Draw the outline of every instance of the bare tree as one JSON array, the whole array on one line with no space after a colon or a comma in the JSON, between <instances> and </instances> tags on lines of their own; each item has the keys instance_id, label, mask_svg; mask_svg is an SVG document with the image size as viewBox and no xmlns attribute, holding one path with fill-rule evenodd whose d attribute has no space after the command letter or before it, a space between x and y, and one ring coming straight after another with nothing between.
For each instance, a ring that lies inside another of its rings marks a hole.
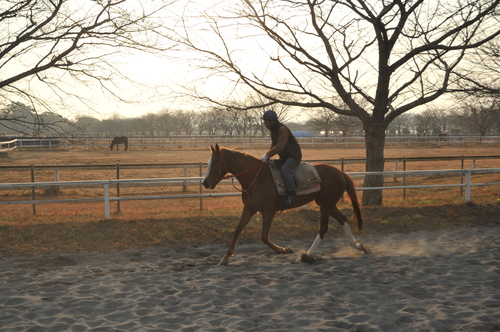
<instances>
[{"instance_id":1,"label":"bare tree","mask_svg":"<svg viewBox=\"0 0 500 332\"><path fill-rule=\"evenodd\" d=\"M223 2L225 12L216 12L221 8L196 14L198 20L185 20L175 39L200 56L199 68L209 71L210 75L219 75L233 80L235 90L250 89L268 100L262 107L278 104L310 108L328 108L339 114L356 117L362 122L365 135L367 161L366 171L382 171L384 167L385 132L389 124L400 115L437 99L446 93L460 90L459 79L470 70L465 60L472 56L471 51L498 37L500 30L498 19L499 0L428 1L418 0L334 0L330 1L308 0L247 0L231 3ZM382 190L363 191L363 205L382 205ZM383 186L383 176L366 176L364 186L369 187ZM197 91L191 95L219 104L224 102ZM347 107L339 107L330 101L334 94L338 95ZM211 34L210 44L204 41L209 33ZM201 22L200 15L205 18L205 25Z\"/></svg>"},{"instance_id":2,"label":"bare tree","mask_svg":"<svg viewBox=\"0 0 500 332\"><path fill-rule=\"evenodd\" d=\"M396 118L389 124L388 129L393 133L399 136L405 136L410 135L411 131L411 129L414 125L414 115L410 113L406 113L402 114Z\"/></svg>"},{"instance_id":3,"label":"bare tree","mask_svg":"<svg viewBox=\"0 0 500 332\"><path fill-rule=\"evenodd\" d=\"M219 107L213 107L206 112L207 116L207 120L205 123L207 130L209 135L213 136L225 126L224 124L226 119L224 112L224 109L223 109Z\"/></svg>"},{"instance_id":4,"label":"bare tree","mask_svg":"<svg viewBox=\"0 0 500 332\"><path fill-rule=\"evenodd\" d=\"M336 114L334 118L334 125L335 129L341 132L343 137L345 137L351 134L353 134L358 128L358 130L362 128L362 124L359 120L358 118L353 117L340 114Z\"/></svg>"},{"instance_id":5,"label":"bare tree","mask_svg":"<svg viewBox=\"0 0 500 332\"><path fill-rule=\"evenodd\" d=\"M193 124L198 135L203 135L204 132L207 132L207 134L210 134L210 130L209 125L210 117L207 111L206 110L204 111L198 112L193 120Z\"/></svg>"},{"instance_id":6,"label":"bare tree","mask_svg":"<svg viewBox=\"0 0 500 332\"><path fill-rule=\"evenodd\" d=\"M425 136L436 135L440 133L439 120L439 114L433 109L431 108L424 111L420 112L414 116L414 122L417 134L420 136Z\"/></svg>"},{"instance_id":7,"label":"bare tree","mask_svg":"<svg viewBox=\"0 0 500 332\"><path fill-rule=\"evenodd\" d=\"M325 137L328 137L330 132L333 131L335 123L334 120L334 116L336 113L327 108L320 108L318 109L314 109L309 112L306 110L304 111L308 113L308 119L307 123L311 126L316 130L324 133Z\"/></svg>"},{"instance_id":8,"label":"bare tree","mask_svg":"<svg viewBox=\"0 0 500 332\"><path fill-rule=\"evenodd\" d=\"M251 122L252 130L254 137L259 131L263 137L268 133L268 129L263 125L262 117L265 111L272 109L277 113L279 121L285 123L291 121L293 116L291 110L292 106L283 104L274 104L268 99L257 92L246 94L246 97L242 103L236 103L235 108L245 112L247 119ZM284 99L294 98L293 96L283 94L277 98ZM281 93L273 93L278 95Z\"/></svg>"},{"instance_id":9,"label":"bare tree","mask_svg":"<svg viewBox=\"0 0 500 332\"><path fill-rule=\"evenodd\" d=\"M153 113L152 115L155 122L154 127L159 134L166 136L168 136L172 131L177 134L180 134L181 129L180 125L170 110L164 109L159 112L155 114Z\"/></svg>"},{"instance_id":10,"label":"bare tree","mask_svg":"<svg viewBox=\"0 0 500 332\"><path fill-rule=\"evenodd\" d=\"M5 0L0 2L0 70L2 74L0 80L0 105L6 106L13 102L22 102L32 109L34 116L33 124L50 128L57 132L59 127L50 124L38 122L38 115L47 112L57 115L61 111L72 111L75 99L90 108L93 102L79 91L78 87L96 84L105 94L113 96L121 100L127 100L128 96L121 94L117 83L121 80L133 82L126 74L122 74L117 65L120 60L117 54L138 51L153 52L167 50L168 46L163 46L157 36L164 23L156 15L176 0L167 0L163 2L112 0ZM0 112L0 120L7 120L1 123L23 123L22 119L10 117ZM20 128L20 133L33 134L29 130L25 131ZM64 121L61 116L56 121Z\"/></svg>"},{"instance_id":11,"label":"bare tree","mask_svg":"<svg viewBox=\"0 0 500 332\"><path fill-rule=\"evenodd\" d=\"M463 106L453 112L453 113L464 125L467 128L472 132L479 133L480 136L485 136L490 128L492 128L495 122L496 118L495 100L480 100L476 99L467 103L463 103Z\"/></svg>"},{"instance_id":12,"label":"bare tree","mask_svg":"<svg viewBox=\"0 0 500 332\"><path fill-rule=\"evenodd\" d=\"M474 56L468 58L468 70L460 73L459 77L460 91L473 96L480 97L487 95L494 95L498 96L500 93L500 83L498 79L500 75L500 40L497 38L490 40L474 49L470 51L474 52Z\"/></svg>"},{"instance_id":13,"label":"bare tree","mask_svg":"<svg viewBox=\"0 0 500 332\"><path fill-rule=\"evenodd\" d=\"M194 111L190 111L180 110L175 113L175 116L179 122L180 126L186 135L191 135L195 129L195 124L194 119L195 115Z\"/></svg>"},{"instance_id":14,"label":"bare tree","mask_svg":"<svg viewBox=\"0 0 500 332\"><path fill-rule=\"evenodd\" d=\"M499 133L500 133L500 96L496 96L496 97L493 104L493 110L495 118L494 117L495 123L494 127L496 128L496 132Z\"/></svg>"},{"instance_id":15,"label":"bare tree","mask_svg":"<svg viewBox=\"0 0 500 332\"><path fill-rule=\"evenodd\" d=\"M191 135L196 128L195 115L194 111L188 111L180 109L174 110L163 109L158 115L158 121L162 129L162 132L167 136L171 130L175 135L182 135L183 133L187 135Z\"/></svg>"},{"instance_id":16,"label":"bare tree","mask_svg":"<svg viewBox=\"0 0 500 332\"><path fill-rule=\"evenodd\" d=\"M4 133L12 135L21 133L29 135L38 136L42 135L47 136L64 129L67 122L64 118L49 112L37 112L31 107L20 102L14 102L1 109L0 110L0 127Z\"/></svg>"},{"instance_id":17,"label":"bare tree","mask_svg":"<svg viewBox=\"0 0 500 332\"><path fill-rule=\"evenodd\" d=\"M327 108L322 108L318 109L314 109L309 116L308 124L317 130L324 132L325 137L329 137L329 132L336 130L341 132L343 137L345 137L352 133L356 128L360 128L361 124L357 118L341 115Z\"/></svg>"},{"instance_id":18,"label":"bare tree","mask_svg":"<svg viewBox=\"0 0 500 332\"><path fill-rule=\"evenodd\" d=\"M150 112L150 113L145 114L140 117L142 123L141 130L142 134L145 135L154 136L156 132L157 134L158 132L158 115Z\"/></svg>"},{"instance_id":19,"label":"bare tree","mask_svg":"<svg viewBox=\"0 0 500 332\"><path fill-rule=\"evenodd\" d=\"M93 129L100 121L100 120L94 117L88 116L78 116L75 122L75 127L80 128L82 128L82 133L84 133L88 131L93 133L94 129ZM78 132L76 132L72 134L78 134Z\"/></svg>"}]
</instances>

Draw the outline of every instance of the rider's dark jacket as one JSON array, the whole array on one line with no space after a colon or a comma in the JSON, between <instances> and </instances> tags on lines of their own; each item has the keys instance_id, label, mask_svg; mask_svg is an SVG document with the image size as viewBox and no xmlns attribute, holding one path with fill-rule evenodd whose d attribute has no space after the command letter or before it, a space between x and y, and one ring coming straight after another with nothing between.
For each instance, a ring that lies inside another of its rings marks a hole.
<instances>
[{"instance_id":1,"label":"rider's dark jacket","mask_svg":"<svg viewBox=\"0 0 500 332\"><path fill-rule=\"evenodd\" d=\"M283 124L276 122L271 131L271 149L267 153L268 156L271 157L277 153L282 161L286 160L288 158L294 158L300 162L302 157L301 149L296 139L288 127Z\"/></svg>"}]
</instances>

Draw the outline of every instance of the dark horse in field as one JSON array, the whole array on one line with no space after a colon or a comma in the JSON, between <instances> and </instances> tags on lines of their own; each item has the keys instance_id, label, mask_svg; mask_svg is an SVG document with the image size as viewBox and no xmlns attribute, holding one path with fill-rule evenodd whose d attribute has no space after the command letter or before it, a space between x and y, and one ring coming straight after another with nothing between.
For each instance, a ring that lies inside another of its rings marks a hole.
<instances>
[{"instance_id":1,"label":"dark horse in field","mask_svg":"<svg viewBox=\"0 0 500 332\"><path fill-rule=\"evenodd\" d=\"M442 133L438 134L437 142L438 140L438 142L441 141L447 141L447 136L449 136L445 133Z\"/></svg>"},{"instance_id":2,"label":"dark horse in field","mask_svg":"<svg viewBox=\"0 0 500 332\"><path fill-rule=\"evenodd\" d=\"M125 136L116 136L118 137L114 137L110 145L110 150L112 151L115 144L118 152L119 149L119 145L117 144L124 144L126 152L128 149L128 138Z\"/></svg>"},{"instance_id":3,"label":"dark horse in field","mask_svg":"<svg viewBox=\"0 0 500 332\"><path fill-rule=\"evenodd\" d=\"M276 245L269 240L271 225L274 217L282 205L285 196L279 195L273 180L270 168L259 159L247 154L215 145L215 147L211 147L211 157L208 163L208 167L202 183L206 189L214 189L222 179L232 177L224 176L228 173L232 173L242 185L242 199L244 206L240 221L235 230L233 239L227 251L220 264L227 265L229 259L234 253L238 238L255 213L262 212L262 241L278 254L289 254L294 252L287 247L281 247ZM359 205L352 179L346 174L334 167L323 163L317 163L313 165L317 170L321 179L320 191L305 195L299 195L297 201L290 205L289 208L299 207L313 200L320 206L320 219L319 232L309 251L301 259L309 262L314 260L313 253L317 248L328 229L329 220L330 216L337 220L343 227L350 245L359 250L369 253L369 249L353 237L346 217L336 207L337 202L342 198L344 192L348 192L354 211L355 228L362 234L362 219Z\"/></svg>"}]
</instances>

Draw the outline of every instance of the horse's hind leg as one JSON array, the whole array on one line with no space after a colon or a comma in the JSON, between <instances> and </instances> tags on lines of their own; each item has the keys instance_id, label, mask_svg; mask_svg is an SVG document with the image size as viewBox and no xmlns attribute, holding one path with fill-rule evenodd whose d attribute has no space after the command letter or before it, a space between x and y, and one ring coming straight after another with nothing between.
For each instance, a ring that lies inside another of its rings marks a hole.
<instances>
[{"instance_id":1,"label":"horse's hind leg","mask_svg":"<svg viewBox=\"0 0 500 332\"><path fill-rule=\"evenodd\" d=\"M369 248L365 246L362 242L357 241L352 234L351 229L348 222L347 221L347 217L342 214L335 206L330 212L330 215L335 219L343 226L345 234L347 238L350 245L351 246L356 249L362 251L366 253L370 253L371 252Z\"/></svg>"},{"instance_id":2,"label":"horse's hind leg","mask_svg":"<svg viewBox=\"0 0 500 332\"><path fill-rule=\"evenodd\" d=\"M361 242L358 242L353 236L349 225L346 221L343 226L345 233L350 245L354 248L358 250L362 251L366 254L372 253L371 252L371 251L366 245Z\"/></svg>"}]
</instances>

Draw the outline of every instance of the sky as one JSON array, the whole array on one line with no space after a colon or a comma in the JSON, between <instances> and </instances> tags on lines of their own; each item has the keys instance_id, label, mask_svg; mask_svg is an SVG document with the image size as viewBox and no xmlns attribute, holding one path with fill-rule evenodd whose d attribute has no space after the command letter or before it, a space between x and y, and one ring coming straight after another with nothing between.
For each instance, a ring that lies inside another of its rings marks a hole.
<instances>
[{"instance_id":1,"label":"sky","mask_svg":"<svg viewBox=\"0 0 500 332\"><path fill-rule=\"evenodd\" d=\"M176 52L164 55L139 53L135 55L123 55L120 59L120 68L128 76L145 86L132 86L128 83L122 81L120 91L127 91L126 96L138 101L130 104L118 101L113 98L106 98L100 95L98 86L90 87L89 95L91 99L97 101L91 110L82 110L80 114L97 117L103 119L118 115L124 117L137 117L147 113L160 111L164 109L178 109L195 110L204 109L206 105L191 99L187 100L180 97L178 92L182 90L181 86L191 87L195 85L201 91L215 99L224 100L241 97L233 89L233 82L194 69L196 54L189 52ZM239 30L243 29L240 25L237 29L229 30L230 35L225 36L233 48L237 50L241 61L239 65L244 67L247 72L251 70L260 75L275 75L275 72L266 72L269 57L265 52L271 47L277 48L268 38L253 38L241 39L240 35L262 35L260 29L253 32ZM233 0L180 0L178 6L170 8L179 15L188 13L190 26L201 26L203 14L212 19L211 10L222 10L230 5ZM221 47L220 43L213 33L206 33L201 29L196 29L191 32L198 41L211 47ZM299 109L292 109L295 120L302 121L308 120Z\"/></svg>"},{"instance_id":2,"label":"sky","mask_svg":"<svg viewBox=\"0 0 500 332\"><path fill-rule=\"evenodd\" d=\"M198 89L216 99L223 98L232 92L231 87L231 82L214 76L207 77L207 73L194 69L192 59L197 55L192 52L176 51L163 54L151 54L139 53L134 56L130 55L125 57L123 70L127 72L137 82L145 86L131 86L123 81L122 83L130 96L134 96L138 102L131 104L117 101L113 99L103 99L97 107L98 113L105 118L110 112L126 117L136 117L151 112L156 112L165 109L173 109L198 110L207 107L194 100L186 100L179 96L179 91L183 91L182 86L190 87L196 84ZM175 5L169 6L169 10L176 15L190 15L190 24L196 25L198 19L201 23L202 18L193 18L193 15L205 15L218 6L228 6L233 0L178 0ZM212 34L205 34L201 31L195 31L198 35L203 36L203 42L207 44L216 44ZM149 2L142 0L141 4L147 6ZM153 5L159 0L152 0Z\"/></svg>"},{"instance_id":3,"label":"sky","mask_svg":"<svg viewBox=\"0 0 500 332\"><path fill-rule=\"evenodd\" d=\"M117 52L115 57L110 61L120 74L133 80L134 84L120 79L116 80L115 92L124 99L135 101L131 103L121 101L108 93L96 82L89 81L85 84L72 80L69 74L60 71L48 74L53 76L57 81L60 88L86 100L82 103L77 97L64 96L64 106L57 102L59 98L54 91L35 77L15 83L20 89L31 91L33 95L40 96L57 112L62 115L73 119L79 116L91 116L103 119L117 116L124 117L137 117L152 112L156 112L166 109L199 109L200 105L182 100L176 92L180 91L180 86L198 81L192 68L189 64L190 54L177 52L169 54L155 54L140 52ZM14 57L8 62L4 59L1 78L14 76L40 61L40 52L35 47L18 58ZM181 15L184 5L188 4L202 11L206 8L215 5L219 0L177 0L180 6L168 6L169 9ZM138 10L138 6L144 6L146 10L170 0L128 0L122 4L133 10ZM215 84L208 84L203 88L215 96L223 92L228 83L220 80ZM71 0L71 4L77 8L94 3L88 0ZM7 27L16 28L15 23L11 21ZM88 12L86 7L82 13ZM160 19L168 20L167 16Z\"/></svg>"},{"instance_id":4,"label":"sky","mask_svg":"<svg viewBox=\"0 0 500 332\"><path fill-rule=\"evenodd\" d=\"M195 54L187 52L175 52L166 57L159 54L120 54L115 67L124 75L131 78L139 84L133 85L124 81L118 82L117 91L126 98L136 100L135 104L122 102L104 93L98 85L74 85L70 89L93 102L85 106L70 98L66 101L72 110L67 114L61 113L69 117L82 116L92 116L102 119L118 116L123 117L137 117L152 112L156 112L166 109L174 110L178 109L195 110L203 109L204 105L192 100L187 101L179 96L178 92L182 85L189 86L194 84L215 99L224 98L234 92L229 81L213 77L205 80L207 73L201 74L190 66ZM247 71L251 68L257 70L257 75L280 75L273 71L266 72L267 64L266 51L272 46L266 43L265 39L246 40L242 41L237 38L238 32L235 28L232 42L239 48L239 53ZM199 15L209 13L211 8L219 4L228 7L233 0L179 0L179 6L171 8L179 15L184 12L184 5L189 4L191 9L197 11ZM217 47L217 39L211 39L200 30L193 32L200 36L205 44ZM49 95L50 91L42 86L38 86L33 82L31 87L38 91L42 95ZM197 25L197 19L191 16L189 24ZM158 4L160 0L148 0L154 3ZM144 5L148 5L148 1L140 1ZM305 117L298 118L305 121Z\"/></svg>"}]
</instances>

